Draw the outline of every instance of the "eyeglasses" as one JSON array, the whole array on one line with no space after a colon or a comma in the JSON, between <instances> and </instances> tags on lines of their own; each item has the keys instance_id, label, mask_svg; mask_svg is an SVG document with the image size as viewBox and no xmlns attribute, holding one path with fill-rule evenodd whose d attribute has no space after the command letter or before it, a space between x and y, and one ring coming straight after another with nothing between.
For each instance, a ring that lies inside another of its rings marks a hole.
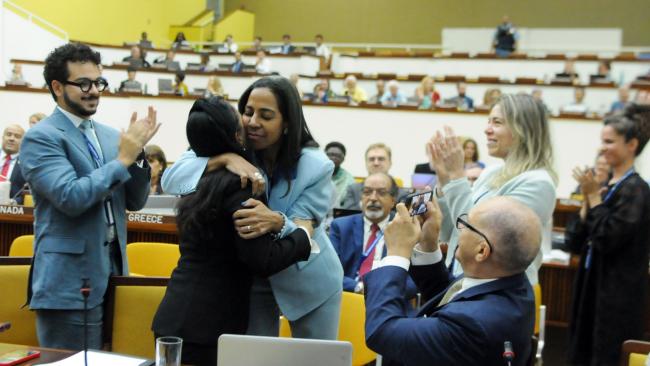
<instances>
[{"instance_id":1,"label":"eyeglasses","mask_svg":"<svg viewBox=\"0 0 650 366\"><path fill-rule=\"evenodd\" d=\"M82 78L75 82L71 81L63 81L62 84L72 85L80 88L81 91L85 93L89 92L94 84L99 92L103 92L108 86L108 81L101 77L95 80L91 80L86 78Z\"/></svg>"},{"instance_id":2,"label":"eyeglasses","mask_svg":"<svg viewBox=\"0 0 650 366\"><path fill-rule=\"evenodd\" d=\"M373 192L377 194L377 196L381 197L385 197L390 195L390 191L386 189L363 188L362 193L362 195L367 197L372 196Z\"/></svg>"},{"instance_id":3,"label":"eyeglasses","mask_svg":"<svg viewBox=\"0 0 650 366\"><path fill-rule=\"evenodd\" d=\"M479 235L485 240L489 247L492 254L494 251L493 246L492 246L487 237L487 236L471 225L467 222L468 216L468 214L462 214L457 218L456 223L456 228L459 230L466 228L474 232Z\"/></svg>"}]
</instances>

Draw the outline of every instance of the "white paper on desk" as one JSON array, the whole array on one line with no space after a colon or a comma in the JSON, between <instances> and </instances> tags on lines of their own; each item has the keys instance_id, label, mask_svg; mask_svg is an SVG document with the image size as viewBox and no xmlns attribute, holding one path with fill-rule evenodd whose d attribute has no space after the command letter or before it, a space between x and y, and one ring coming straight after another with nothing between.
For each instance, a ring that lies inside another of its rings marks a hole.
<instances>
[{"instance_id":1,"label":"white paper on desk","mask_svg":"<svg viewBox=\"0 0 650 366\"><path fill-rule=\"evenodd\" d=\"M87 352L88 366L138 366L144 363L146 359L127 356L106 352L91 350ZM84 366L84 352L81 351L65 359L53 363L41 364L38 366Z\"/></svg>"}]
</instances>

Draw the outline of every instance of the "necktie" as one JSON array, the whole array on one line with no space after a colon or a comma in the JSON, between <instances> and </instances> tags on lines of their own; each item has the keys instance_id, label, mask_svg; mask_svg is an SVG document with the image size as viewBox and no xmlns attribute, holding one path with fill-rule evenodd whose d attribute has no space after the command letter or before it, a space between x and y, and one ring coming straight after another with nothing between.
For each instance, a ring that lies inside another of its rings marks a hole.
<instances>
[{"instance_id":1,"label":"necktie","mask_svg":"<svg viewBox=\"0 0 650 366\"><path fill-rule=\"evenodd\" d=\"M372 269L372 266L374 261L376 245L375 245L367 256L361 264L359 271L359 277L361 278ZM368 250L368 249L373 243L376 239L379 228L378 225L373 223L371 226L371 232L367 242L364 247L364 252Z\"/></svg>"},{"instance_id":2,"label":"necktie","mask_svg":"<svg viewBox=\"0 0 650 366\"><path fill-rule=\"evenodd\" d=\"M455 295L461 290L462 286L463 279L459 279L461 280L456 281L446 292L438 305L438 306L442 306L450 302Z\"/></svg>"},{"instance_id":3,"label":"necktie","mask_svg":"<svg viewBox=\"0 0 650 366\"><path fill-rule=\"evenodd\" d=\"M3 165L0 174L0 182L8 181L9 179L8 174L11 163L11 155L7 154Z\"/></svg>"},{"instance_id":4,"label":"necktie","mask_svg":"<svg viewBox=\"0 0 650 366\"><path fill-rule=\"evenodd\" d=\"M96 136L93 132L91 122L90 120L85 120L81 123L80 128L82 132L85 136L87 140L91 143L97 154L97 157L93 156L93 159L96 160L97 164L100 165L103 163L102 154L100 146ZM91 155L93 155L92 153L91 151Z\"/></svg>"}]
</instances>

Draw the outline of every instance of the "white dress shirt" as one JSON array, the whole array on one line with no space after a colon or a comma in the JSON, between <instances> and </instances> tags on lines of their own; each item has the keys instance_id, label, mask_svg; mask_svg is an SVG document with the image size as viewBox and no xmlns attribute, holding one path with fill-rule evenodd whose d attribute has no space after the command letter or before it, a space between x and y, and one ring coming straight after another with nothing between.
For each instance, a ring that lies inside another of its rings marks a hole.
<instances>
[{"instance_id":1,"label":"white dress shirt","mask_svg":"<svg viewBox=\"0 0 650 366\"><path fill-rule=\"evenodd\" d=\"M331 51L330 50L325 44L321 44L321 45L316 47L316 55L324 57L325 59L329 59Z\"/></svg>"},{"instance_id":2,"label":"white dress shirt","mask_svg":"<svg viewBox=\"0 0 650 366\"><path fill-rule=\"evenodd\" d=\"M6 181L10 181L14 167L15 167L19 153L14 153L16 154L10 154L10 163L9 168L7 172ZM7 155L3 150L0 154L0 170L4 163Z\"/></svg>"},{"instance_id":3,"label":"white dress shirt","mask_svg":"<svg viewBox=\"0 0 650 366\"><path fill-rule=\"evenodd\" d=\"M271 61L267 58L266 57L262 60L256 66L256 71L261 74L270 74L271 72Z\"/></svg>"}]
</instances>

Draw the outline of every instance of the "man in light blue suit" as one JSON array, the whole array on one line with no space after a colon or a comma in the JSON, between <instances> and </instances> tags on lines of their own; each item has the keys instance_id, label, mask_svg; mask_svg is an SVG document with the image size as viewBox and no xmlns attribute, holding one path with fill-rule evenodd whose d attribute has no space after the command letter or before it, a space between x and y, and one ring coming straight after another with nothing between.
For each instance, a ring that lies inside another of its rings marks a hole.
<instances>
[{"instance_id":1,"label":"man in light blue suit","mask_svg":"<svg viewBox=\"0 0 650 366\"><path fill-rule=\"evenodd\" d=\"M505 342L509 341L516 356L511 365L528 365L535 319L534 294L524 272L540 249L541 225L534 211L511 198L501 196L486 200L473 208L468 215L461 215L456 221L460 236L456 257L463 265L464 277L453 279L444 264L437 242L442 214L434 202L427 202L428 211L421 229L418 221L409 216L407 208L401 203L397 205L397 216L385 230L387 253L380 266L365 276L366 296L366 341L369 348L383 355L383 366L406 365L506 365L503 355ZM408 273L412 275L426 302L415 317L409 313L403 297Z\"/></svg>"},{"instance_id":2,"label":"man in light blue suit","mask_svg":"<svg viewBox=\"0 0 650 366\"><path fill-rule=\"evenodd\" d=\"M143 207L147 199L150 185L150 169L144 157L143 147L157 131L155 111L150 106L148 117L140 120L133 114L127 131L122 133L90 119L96 112L100 94L109 84L101 77L99 53L82 44L67 44L54 50L46 59L44 76L57 106L51 115L29 130L22 143L20 156L22 172L32 191L35 203L34 219L35 249L28 291L30 308L36 311L36 324L40 347L82 350L84 337L84 298L80 290L83 286L90 288L87 304L88 347L102 349L103 301L110 275L128 275L128 266L125 255L126 237L125 210L137 210Z\"/></svg>"}]
</instances>

